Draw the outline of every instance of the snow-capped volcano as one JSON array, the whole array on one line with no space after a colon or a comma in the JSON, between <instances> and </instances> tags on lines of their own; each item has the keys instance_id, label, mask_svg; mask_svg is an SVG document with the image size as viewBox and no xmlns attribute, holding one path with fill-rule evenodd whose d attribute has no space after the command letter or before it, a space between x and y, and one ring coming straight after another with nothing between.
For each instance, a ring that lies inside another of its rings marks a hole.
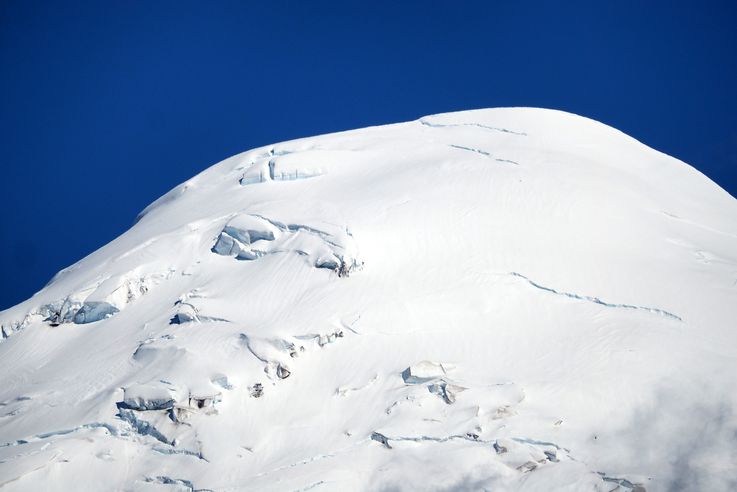
<instances>
[{"instance_id":1,"label":"snow-capped volcano","mask_svg":"<svg viewBox=\"0 0 737 492\"><path fill-rule=\"evenodd\" d=\"M416 121L297 140L254 149L225 160L180 185L145 209L129 232L60 273L31 299L1 313L0 444L0 490L482 490L730 490L737 480L737 201L693 168L600 123L562 112L534 109L491 109L429 116Z\"/></svg>"}]
</instances>

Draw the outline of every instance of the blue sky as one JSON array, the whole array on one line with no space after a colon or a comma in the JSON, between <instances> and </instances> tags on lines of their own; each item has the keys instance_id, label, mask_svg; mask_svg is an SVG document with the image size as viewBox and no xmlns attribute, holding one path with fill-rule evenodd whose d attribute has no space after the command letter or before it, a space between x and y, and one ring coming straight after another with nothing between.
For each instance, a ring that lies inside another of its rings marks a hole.
<instances>
[{"instance_id":1,"label":"blue sky","mask_svg":"<svg viewBox=\"0 0 737 492\"><path fill-rule=\"evenodd\" d=\"M735 196L737 192L737 5L734 1L500 2L190 2L186 1L50 2L3 0L0 4L0 127L2 211L0 217L0 310L26 299L58 272L126 231L140 209L176 185L221 159L249 148L298 137L412 119L439 112L498 106L538 106L565 110L591 117L616 127L651 146L690 163Z\"/></svg>"}]
</instances>

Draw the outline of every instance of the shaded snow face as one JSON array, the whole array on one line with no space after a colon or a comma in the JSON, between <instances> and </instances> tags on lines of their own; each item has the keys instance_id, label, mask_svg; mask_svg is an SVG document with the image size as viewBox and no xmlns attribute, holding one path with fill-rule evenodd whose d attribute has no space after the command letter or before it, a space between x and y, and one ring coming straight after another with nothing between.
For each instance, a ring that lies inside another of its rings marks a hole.
<instances>
[{"instance_id":1,"label":"shaded snow face","mask_svg":"<svg viewBox=\"0 0 737 492\"><path fill-rule=\"evenodd\" d=\"M180 185L145 209L129 232L59 274L32 299L1 313L0 488L7 490L562 490L733 490L736 484L737 409L737 202L698 172L599 123L559 112L528 109L499 109L436 115L412 122L299 140L256 149L227 159Z\"/></svg>"}]
</instances>

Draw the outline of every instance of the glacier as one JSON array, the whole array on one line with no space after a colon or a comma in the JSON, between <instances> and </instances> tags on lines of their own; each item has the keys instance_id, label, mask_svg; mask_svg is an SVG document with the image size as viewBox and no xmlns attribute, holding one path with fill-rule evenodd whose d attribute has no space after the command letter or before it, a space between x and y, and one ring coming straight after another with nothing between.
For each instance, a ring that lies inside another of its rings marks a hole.
<instances>
[{"instance_id":1,"label":"glacier","mask_svg":"<svg viewBox=\"0 0 737 492\"><path fill-rule=\"evenodd\" d=\"M737 201L696 169L599 122L564 112L530 108L498 108L433 115L413 121L300 139L257 148L226 159L178 186L145 209L126 233L58 274L32 298L0 313L0 490L238 491L537 490L606 491L735 490L737 477Z\"/></svg>"}]
</instances>

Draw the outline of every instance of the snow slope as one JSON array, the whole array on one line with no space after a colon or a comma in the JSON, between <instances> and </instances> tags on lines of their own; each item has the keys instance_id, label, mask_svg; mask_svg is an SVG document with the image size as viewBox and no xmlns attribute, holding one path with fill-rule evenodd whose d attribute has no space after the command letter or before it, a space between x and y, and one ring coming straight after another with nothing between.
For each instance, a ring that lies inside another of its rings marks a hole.
<instances>
[{"instance_id":1,"label":"snow slope","mask_svg":"<svg viewBox=\"0 0 737 492\"><path fill-rule=\"evenodd\" d=\"M32 298L0 314L3 340L0 344L0 490L481 490L734 490L737 475L737 201L696 170L600 123L562 112L536 109L490 109L429 116L416 121L291 141L244 152L211 167L151 204L127 233L62 272Z\"/></svg>"}]
</instances>

